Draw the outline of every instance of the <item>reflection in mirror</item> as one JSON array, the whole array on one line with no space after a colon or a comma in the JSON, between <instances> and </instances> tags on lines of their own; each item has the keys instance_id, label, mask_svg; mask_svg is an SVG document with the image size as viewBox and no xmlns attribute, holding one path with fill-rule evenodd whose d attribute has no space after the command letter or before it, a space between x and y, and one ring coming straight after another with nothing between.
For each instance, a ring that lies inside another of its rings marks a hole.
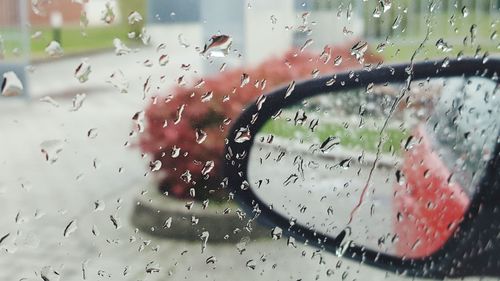
<instances>
[{"instance_id":1,"label":"reflection in mirror","mask_svg":"<svg viewBox=\"0 0 500 281\"><path fill-rule=\"evenodd\" d=\"M445 243L460 222L498 140L500 117L500 99L497 83L486 78L454 78L413 81L410 85L389 83L336 93L326 93L282 110L267 122L258 134L250 155L249 180L258 197L275 211L290 218L291 223L297 223L334 237L345 229L348 236L344 240L382 252L403 257L422 257L433 253Z\"/></svg>"}]
</instances>

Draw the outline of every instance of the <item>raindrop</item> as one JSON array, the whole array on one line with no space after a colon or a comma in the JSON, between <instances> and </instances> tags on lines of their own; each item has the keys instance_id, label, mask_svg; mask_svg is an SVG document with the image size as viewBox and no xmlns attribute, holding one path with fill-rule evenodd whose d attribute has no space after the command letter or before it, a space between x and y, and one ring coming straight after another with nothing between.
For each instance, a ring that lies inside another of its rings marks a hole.
<instances>
[{"instance_id":1,"label":"raindrop","mask_svg":"<svg viewBox=\"0 0 500 281\"><path fill-rule=\"evenodd\" d=\"M335 66L339 66L342 62L342 56L337 56L334 60L334 64Z\"/></svg>"},{"instance_id":2,"label":"raindrop","mask_svg":"<svg viewBox=\"0 0 500 281\"><path fill-rule=\"evenodd\" d=\"M110 24L113 23L116 17L112 6L110 2L107 2L105 6L105 9L102 13L101 20L105 22L106 24Z\"/></svg>"},{"instance_id":3,"label":"raindrop","mask_svg":"<svg viewBox=\"0 0 500 281\"><path fill-rule=\"evenodd\" d=\"M213 97L213 92L211 91L209 91L207 92L201 96L201 100L202 102L206 102L210 101Z\"/></svg>"},{"instance_id":4,"label":"raindrop","mask_svg":"<svg viewBox=\"0 0 500 281\"><path fill-rule=\"evenodd\" d=\"M440 50L444 52L449 52L453 50L452 46L450 45L441 38L439 39L438 39L435 45L436 46L438 50Z\"/></svg>"},{"instance_id":5,"label":"raindrop","mask_svg":"<svg viewBox=\"0 0 500 281\"><path fill-rule=\"evenodd\" d=\"M185 48L188 48L190 45L184 38L182 33L181 32L178 36L178 41L181 46Z\"/></svg>"},{"instance_id":6,"label":"raindrop","mask_svg":"<svg viewBox=\"0 0 500 281\"><path fill-rule=\"evenodd\" d=\"M77 230L77 225L76 220L72 220L66 227L64 230L63 235L65 237L67 237L73 233Z\"/></svg>"},{"instance_id":7,"label":"raindrop","mask_svg":"<svg viewBox=\"0 0 500 281\"><path fill-rule=\"evenodd\" d=\"M16 74L12 71L8 71L3 74L3 80L1 90L2 96L8 96L6 97L22 95L23 90L23 86L20 80Z\"/></svg>"},{"instance_id":8,"label":"raindrop","mask_svg":"<svg viewBox=\"0 0 500 281\"><path fill-rule=\"evenodd\" d=\"M226 35L213 35L209 40L209 42L205 44L201 54L204 55L206 54L211 57L225 57L229 52L232 43L232 39L230 36Z\"/></svg>"},{"instance_id":9,"label":"raindrop","mask_svg":"<svg viewBox=\"0 0 500 281\"><path fill-rule=\"evenodd\" d=\"M333 136L329 136L321 144L319 149L324 153L328 152L330 150L335 146L339 144L340 144L340 142L338 138Z\"/></svg>"},{"instance_id":10,"label":"raindrop","mask_svg":"<svg viewBox=\"0 0 500 281\"><path fill-rule=\"evenodd\" d=\"M84 93L80 93L82 94L76 94L72 101L72 109L71 107L70 111L77 111L82 107L83 103L86 98L86 94Z\"/></svg>"},{"instance_id":11,"label":"raindrop","mask_svg":"<svg viewBox=\"0 0 500 281\"><path fill-rule=\"evenodd\" d=\"M180 148L174 145L172 148L171 155L172 158L177 158L180 154Z\"/></svg>"},{"instance_id":12,"label":"raindrop","mask_svg":"<svg viewBox=\"0 0 500 281\"><path fill-rule=\"evenodd\" d=\"M240 128L236 133L235 140L235 142L240 143L242 143L246 141L250 140L251 136L250 131L248 127L244 128Z\"/></svg>"},{"instance_id":13,"label":"raindrop","mask_svg":"<svg viewBox=\"0 0 500 281\"><path fill-rule=\"evenodd\" d=\"M42 154L44 155L45 160L51 164L55 163L58 159L59 153L63 150L64 142L60 140L49 140L42 142L40 145Z\"/></svg>"},{"instance_id":14,"label":"raindrop","mask_svg":"<svg viewBox=\"0 0 500 281\"><path fill-rule=\"evenodd\" d=\"M97 129L98 128L91 128L87 133L87 137L91 139L92 139L96 138L98 134Z\"/></svg>"},{"instance_id":15,"label":"raindrop","mask_svg":"<svg viewBox=\"0 0 500 281\"><path fill-rule=\"evenodd\" d=\"M210 160L208 162L207 160L203 167L201 173L203 174L201 175L206 175L211 172L214 167L215 164L214 161Z\"/></svg>"},{"instance_id":16,"label":"raindrop","mask_svg":"<svg viewBox=\"0 0 500 281\"><path fill-rule=\"evenodd\" d=\"M358 41L351 49L351 55L354 55L358 62L363 63L364 61L364 55L367 50L368 50L368 46L367 42Z\"/></svg>"},{"instance_id":17,"label":"raindrop","mask_svg":"<svg viewBox=\"0 0 500 281\"><path fill-rule=\"evenodd\" d=\"M398 28L401 23L402 18L401 15L397 15L397 16L392 25L392 29L394 30Z\"/></svg>"},{"instance_id":18,"label":"raindrop","mask_svg":"<svg viewBox=\"0 0 500 281\"><path fill-rule=\"evenodd\" d=\"M295 88L296 82L294 81L292 81L289 85L287 89L286 90L284 98L286 98L291 95Z\"/></svg>"},{"instance_id":19,"label":"raindrop","mask_svg":"<svg viewBox=\"0 0 500 281\"><path fill-rule=\"evenodd\" d=\"M243 73L240 79L241 83L240 81L240 87L244 87L246 85L250 82L250 77L247 73Z\"/></svg>"},{"instance_id":20,"label":"raindrop","mask_svg":"<svg viewBox=\"0 0 500 281\"><path fill-rule=\"evenodd\" d=\"M250 261L249 259L246 263L246 267L250 269L255 270L256 266L256 262L252 259Z\"/></svg>"},{"instance_id":21,"label":"raindrop","mask_svg":"<svg viewBox=\"0 0 500 281\"><path fill-rule=\"evenodd\" d=\"M162 166L162 162L160 160L156 160L151 162L150 161L149 168L150 166L150 171L153 172L158 171L160 170Z\"/></svg>"},{"instance_id":22,"label":"raindrop","mask_svg":"<svg viewBox=\"0 0 500 281\"><path fill-rule=\"evenodd\" d=\"M181 120L182 118L182 114L184 110L185 106L185 104L182 104L182 105L178 107L176 114L176 119L174 120L174 124L178 124Z\"/></svg>"},{"instance_id":23,"label":"raindrop","mask_svg":"<svg viewBox=\"0 0 500 281\"><path fill-rule=\"evenodd\" d=\"M283 233L281 232L283 232L281 228L276 226L277 227L272 228L271 232L271 236L273 240L277 240L281 239Z\"/></svg>"},{"instance_id":24,"label":"raindrop","mask_svg":"<svg viewBox=\"0 0 500 281\"><path fill-rule=\"evenodd\" d=\"M215 256L210 256L210 257L206 259L206 264L214 264L218 261L217 260Z\"/></svg>"},{"instance_id":25,"label":"raindrop","mask_svg":"<svg viewBox=\"0 0 500 281\"><path fill-rule=\"evenodd\" d=\"M208 240L209 238L209 232L207 231L203 231L201 235L200 236L201 241L202 239L202 243L201 252L204 253L205 248L206 250Z\"/></svg>"},{"instance_id":26,"label":"raindrop","mask_svg":"<svg viewBox=\"0 0 500 281\"><path fill-rule=\"evenodd\" d=\"M156 263L152 261L147 264L145 269L146 273L150 274L155 273L161 272L160 271L161 268L160 268L159 264Z\"/></svg>"},{"instance_id":27,"label":"raindrop","mask_svg":"<svg viewBox=\"0 0 500 281\"><path fill-rule=\"evenodd\" d=\"M49 56L54 57L58 57L63 55L63 50L59 42L55 41L51 41L47 47L46 46L45 51Z\"/></svg>"},{"instance_id":28,"label":"raindrop","mask_svg":"<svg viewBox=\"0 0 500 281\"><path fill-rule=\"evenodd\" d=\"M122 93L127 93L128 91L129 83L128 81L121 70L116 70L111 74L109 78L106 82L110 84L115 88L117 89Z\"/></svg>"},{"instance_id":29,"label":"raindrop","mask_svg":"<svg viewBox=\"0 0 500 281\"><path fill-rule=\"evenodd\" d=\"M169 56L165 54L163 54L159 57L158 62L159 60L159 65L161 66L165 66L169 61Z\"/></svg>"},{"instance_id":30,"label":"raindrop","mask_svg":"<svg viewBox=\"0 0 500 281\"><path fill-rule=\"evenodd\" d=\"M465 6L463 6L461 11L464 18L465 18L469 15L469 11L467 7Z\"/></svg>"},{"instance_id":31,"label":"raindrop","mask_svg":"<svg viewBox=\"0 0 500 281\"><path fill-rule=\"evenodd\" d=\"M196 137L196 142L199 144L203 143L206 139L207 137L207 133L200 129L196 129L195 133Z\"/></svg>"},{"instance_id":32,"label":"raindrop","mask_svg":"<svg viewBox=\"0 0 500 281\"><path fill-rule=\"evenodd\" d=\"M112 223L115 229L119 229L121 226L121 225L118 219L117 219L112 215L110 215L110 220Z\"/></svg>"},{"instance_id":33,"label":"raindrop","mask_svg":"<svg viewBox=\"0 0 500 281\"><path fill-rule=\"evenodd\" d=\"M104 202L100 200L96 200L94 203L94 211L103 211L105 208L105 204Z\"/></svg>"},{"instance_id":34,"label":"raindrop","mask_svg":"<svg viewBox=\"0 0 500 281\"><path fill-rule=\"evenodd\" d=\"M131 49L126 46L119 38L115 38L113 39L113 43L115 50L115 54L118 56L124 55L130 53L131 51Z\"/></svg>"},{"instance_id":35,"label":"raindrop","mask_svg":"<svg viewBox=\"0 0 500 281\"><path fill-rule=\"evenodd\" d=\"M308 47L315 42L311 39L307 39L300 49L300 52L302 52Z\"/></svg>"},{"instance_id":36,"label":"raindrop","mask_svg":"<svg viewBox=\"0 0 500 281\"><path fill-rule=\"evenodd\" d=\"M341 160L339 164L339 166L345 169L349 168L350 167L351 159L352 158L346 158L348 159Z\"/></svg>"},{"instance_id":37,"label":"raindrop","mask_svg":"<svg viewBox=\"0 0 500 281\"><path fill-rule=\"evenodd\" d=\"M191 182L192 178L192 176L189 170L187 170L182 174L181 174L180 178L185 182L187 183Z\"/></svg>"},{"instance_id":38,"label":"raindrop","mask_svg":"<svg viewBox=\"0 0 500 281\"><path fill-rule=\"evenodd\" d=\"M59 281L60 279L60 273L53 269L52 266L46 266L41 269L40 276L43 281Z\"/></svg>"},{"instance_id":39,"label":"raindrop","mask_svg":"<svg viewBox=\"0 0 500 281\"><path fill-rule=\"evenodd\" d=\"M88 78L91 72L91 65L89 64L87 59L84 59L77 67L74 72L74 75L77 80L81 83L88 81Z\"/></svg>"},{"instance_id":40,"label":"raindrop","mask_svg":"<svg viewBox=\"0 0 500 281\"><path fill-rule=\"evenodd\" d=\"M172 217L170 217L166 220L165 221L163 225L163 228L170 228L172 223Z\"/></svg>"},{"instance_id":41,"label":"raindrop","mask_svg":"<svg viewBox=\"0 0 500 281\"><path fill-rule=\"evenodd\" d=\"M402 184L406 183L405 182L404 174L398 169L395 173L396 178L396 182L401 185Z\"/></svg>"},{"instance_id":42,"label":"raindrop","mask_svg":"<svg viewBox=\"0 0 500 281\"><path fill-rule=\"evenodd\" d=\"M136 23L140 22L144 19L143 18L139 12L135 11L134 11L130 13L128 17L128 22L131 26L132 25Z\"/></svg>"}]
</instances>

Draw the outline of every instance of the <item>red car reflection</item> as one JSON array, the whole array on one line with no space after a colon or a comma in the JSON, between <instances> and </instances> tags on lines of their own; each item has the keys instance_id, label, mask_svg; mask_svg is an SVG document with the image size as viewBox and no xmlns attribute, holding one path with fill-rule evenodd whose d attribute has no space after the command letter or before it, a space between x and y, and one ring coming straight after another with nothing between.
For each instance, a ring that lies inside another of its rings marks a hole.
<instances>
[{"instance_id":1,"label":"red car reflection","mask_svg":"<svg viewBox=\"0 0 500 281\"><path fill-rule=\"evenodd\" d=\"M395 233L399 236L396 245L396 252L397 256L416 257L421 257L429 255L439 249L453 232L462 219L463 215L469 204L469 198L458 183L449 180L452 174L448 166L443 163L443 159L434 148L432 136L426 132L424 125L419 125L413 133L415 144L405 152L401 171L404 176L405 180L395 185Z\"/></svg>"}]
</instances>

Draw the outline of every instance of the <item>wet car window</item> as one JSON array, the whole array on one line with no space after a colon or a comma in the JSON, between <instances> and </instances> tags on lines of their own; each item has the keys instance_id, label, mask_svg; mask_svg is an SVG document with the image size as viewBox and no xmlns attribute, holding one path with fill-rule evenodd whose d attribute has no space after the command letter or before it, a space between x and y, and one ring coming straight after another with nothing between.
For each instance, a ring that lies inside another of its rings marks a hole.
<instances>
[{"instance_id":1,"label":"wet car window","mask_svg":"<svg viewBox=\"0 0 500 281\"><path fill-rule=\"evenodd\" d=\"M487 133L498 131L500 115L498 100L498 86L494 83L490 83L478 78L469 80L459 79L449 81L448 85L444 86L436 111L427 124L428 130L435 134L438 148L450 166L454 166L456 179L460 181L470 194L474 192L474 187L483 174L486 163L494 149L498 138L493 134Z\"/></svg>"},{"instance_id":2,"label":"wet car window","mask_svg":"<svg viewBox=\"0 0 500 281\"><path fill-rule=\"evenodd\" d=\"M23 0L0 0L0 280L131 280L412 280L408 277L343 258L346 246L358 245L400 258L424 257L440 249L458 227L480 183L498 140L500 112L498 76L488 77L483 73L454 77L411 78L411 66L406 73L411 79L377 83L345 90L327 91L277 111L260 131L232 127L246 108L266 105L271 99L267 94L279 88L286 88L286 98L292 99L303 81L328 77L325 86L343 85L336 75L344 72L354 81L358 73L374 71L394 64L434 61L445 70L451 61L473 59L487 62L500 56L499 0L376 0ZM256 135L252 152L234 157L249 158L249 181L236 189L252 188L264 203L255 208L244 208L223 170L227 160L226 147L230 130L237 130L236 143L244 143ZM287 228L280 228L259 215L264 208L285 216L290 225L304 224L312 230L333 235L348 233L337 253L288 236Z\"/></svg>"}]
</instances>

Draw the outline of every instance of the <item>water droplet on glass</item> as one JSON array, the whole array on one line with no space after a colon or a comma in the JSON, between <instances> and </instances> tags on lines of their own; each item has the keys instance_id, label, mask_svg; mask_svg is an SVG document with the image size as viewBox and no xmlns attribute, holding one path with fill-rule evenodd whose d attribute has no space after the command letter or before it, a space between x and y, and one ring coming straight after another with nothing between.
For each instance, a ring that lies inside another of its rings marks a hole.
<instances>
[{"instance_id":1,"label":"water droplet on glass","mask_svg":"<svg viewBox=\"0 0 500 281\"><path fill-rule=\"evenodd\" d=\"M79 21L80 19L80 27L83 29L87 28L89 24L89 18L88 20L87 12L84 10L82 10L80 14Z\"/></svg>"},{"instance_id":2,"label":"water droplet on glass","mask_svg":"<svg viewBox=\"0 0 500 281\"><path fill-rule=\"evenodd\" d=\"M160 56L158 60L160 66L165 66L169 61L169 56L165 54L164 54L160 55Z\"/></svg>"},{"instance_id":3,"label":"water droplet on glass","mask_svg":"<svg viewBox=\"0 0 500 281\"><path fill-rule=\"evenodd\" d=\"M324 140L320 146L320 148L321 152L325 153L332 149L335 146L340 144L340 140L336 137L332 136L329 136Z\"/></svg>"},{"instance_id":4,"label":"water droplet on glass","mask_svg":"<svg viewBox=\"0 0 500 281\"><path fill-rule=\"evenodd\" d=\"M55 163L58 160L59 154L63 149L64 146L64 142L60 140L49 140L42 142L40 145L42 154L44 155L45 160L51 164Z\"/></svg>"},{"instance_id":5,"label":"water droplet on glass","mask_svg":"<svg viewBox=\"0 0 500 281\"><path fill-rule=\"evenodd\" d=\"M172 217L168 217L170 218L166 219L163 225L163 228L170 228L172 223Z\"/></svg>"},{"instance_id":6,"label":"water droplet on glass","mask_svg":"<svg viewBox=\"0 0 500 281\"><path fill-rule=\"evenodd\" d=\"M363 63L364 61L364 55L367 50L368 50L368 46L367 42L359 41L361 42L357 42L351 49L351 55L354 55L358 62Z\"/></svg>"},{"instance_id":7,"label":"water droplet on glass","mask_svg":"<svg viewBox=\"0 0 500 281\"><path fill-rule=\"evenodd\" d=\"M469 11L467 7L465 6L463 6L461 11L464 18L465 18L469 15Z\"/></svg>"},{"instance_id":8,"label":"water droplet on glass","mask_svg":"<svg viewBox=\"0 0 500 281\"><path fill-rule=\"evenodd\" d=\"M401 23L402 19L401 15L397 15L397 16L392 25L392 29L394 30L398 28Z\"/></svg>"},{"instance_id":9,"label":"water droplet on glass","mask_svg":"<svg viewBox=\"0 0 500 281\"><path fill-rule=\"evenodd\" d=\"M307 39L300 49L300 52L302 52L309 46L315 42L311 39Z\"/></svg>"},{"instance_id":10,"label":"water droplet on glass","mask_svg":"<svg viewBox=\"0 0 500 281\"><path fill-rule=\"evenodd\" d=\"M94 211L103 211L105 208L105 204L104 202L100 200L96 200L94 203Z\"/></svg>"},{"instance_id":11,"label":"water droplet on glass","mask_svg":"<svg viewBox=\"0 0 500 281\"><path fill-rule=\"evenodd\" d=\"M91 139L93 139L97 137L98 133L97 128L91 128L87 133L87 137Z\"/></svg>"},{"instance_id":12,"label":"water droplet on glass","mask_svg":"<svg viewBox=\"0 0 500 281\"><path fill-rule=\"evenodd\" d=\"M339 66L342 62L342 56L337 56L334 60L334 64L335 66Z\"/></svg>"},{"instance_id":13,"label":"water droplet on glass","mask_svg":"<svg viewBox=\"0 0 500 281\"><path fill-rule=\"evenodd\" d=\"M150 162L149 167L150 167L150 171L152 172L159 171L161 169L162 163L160 160L157 160Z\"/></svg>"},{"instance_id":14,"label":"water droplet on glass","mask_svg":"<svg viewBox=\"0 0 500 281\"><path fill-rule=\"evenodd\" d=\"M178 124L181 120L182 118L182 114L184 110L185 106L185 104L182 104L182 105L178 107L176 114L176 117L174 121L174 124Z\"/></svg>"},{"instance_id":15,"label":"water droplet on glass","mask_svg":"<svg viewBox=\"0 0 500 281\"><path fill-rule=\"evenodd\" d=\"M192 179L192 175L189 170L187 170L180 176L181 180L182 180L187 183L190 183Z\"/></svg>"},{"instance_id":16,"label":"water droplet on glass","mask_svg":"<svg viewBox=\"0 0 500 281\"><path fill-rule=\"evenodd\" d=\"M277 227L272 228L271 232L271 236L273 240L277 240L281 239L283 232L281 228L276 226Z\"/></svg>"},{"instance_id":17,"label":"water droplet on glass","mask_svg":"<svg viewBox=\"0 0 500 281\"><path fill-rule=\"evenodd\" d=\"M226 35L213 35L205 45L201 53L203 55L207 54L210 57L225 57L229 52L232 43L232 39L230 36Z\"/></svg>"},{"instance_id":18,"label":"water droplet on glass","mask_svg":"<svg viewBox=\"0 0 500 281\"><path fill-rule=\"evenodd\" d=\"M255 270L257 264L256 263L252 258L250 261L249 259L246 263L246 267L250 269Z\"/></svg>"},{"instance_id":19,"label":"water droplet on glass","mask_svg":"<svg viewBox=\"0 0 500 281\"><path fill-rule=\"evenodd\" d=\"M161 268L159 264L154 262L155 261L152 261L147 264L145 269L146 273L150 274L155 273L156 273L160 272Z\"/></svg>"},{"instance_id":20,"label":"water droplet on glass","mask_svg":"<svg viewBox=\"0 0 500 281\"><path fill-rule=\"evenodd\" d=\"M89 64L87 59L84 59L77 67L75 70L74 75L77 80L81 83L88 81L88 78L91 72L91 65Z\"/></svg>"},{"instance_id":21,"label":"water droplet on glass","mask_svg":"<svg viewBox=\"0 0 500 281\"><path fill-rule=\"evenodd\" d=\"M383 0L379 2L381 3L379 4L381 4L383 8L383 12L385 13L386 12L391 8L392 4L392 0Z\"/></svg>"},{"instance_id":22,"label":"water droplet on glass","mask_svg":"<svg viewBox=\"0 0 500 281\"><path fill-rule=\"evenodd\" d=\"M63 50L59 42L55 41L51 41L45 49L45 51L49 56L54 57L58 57L63 55Z\"/></svg>"},{"instance_id":23,"label":"water droplet on glass","mask_svg":"<svg viewBox=\"0 0 500 281\"><path fill-rule=\"evenodd\" d=\"M376 6L372 14L373 17L376 18L380 18L382 14L382 9L380 5L376 5Z\"/></svg>"},{"instance_id":24,"label":"water droplet on glass","mask_svg":"<svg viewBox=\"0 0 500 281\"><path fill-rule=\"evenodd\" d=\"M240 128L236 133L235 140L235 142L240 143L242 143L246 141L250 140L251 136L250 131L248 127L244 128Z\"/></svg>"},{"instance_id":25,"label":"water droplet on glass","mask_svg":"<svg viewBox=\"0 0 500 281\"><path fill-rule=\"evenodd\" d=\"M444 52L449 52L453 50L452 46L450 45L441 38L439 39L438 39L435 45L436 46L438 50L440 50Z\"/></svg>"},{"instance_id":26,"label":"water droplet on glass","mask_svg":"<svg viewBox=\"0 0 500 281\"><path fill-rule=\"evenodd\" d=\"M201 252L203 253L207 246L207 244L209 237L209 232L207 231L203 231L201 235L200 236L201 241L202 239L202 243Z\"/></svg>"},{"instance_id":27,"label":"water droplet on glass","mask_svg":"<svg viewBox=\"0 0 500 281\"><path fill-rule=\"evenodd\" d=\"M151 40L151 36L145 27L143 27L139 36L140 37L143 44L148 46Z\"/></svg>"},{"instance_id":28,"label":"water droplet on glass","mask_svg":"<svg viewBox=\"0 0 500 281\"><path fill-rule=\"evenodd\" d=\"M131 26L132 25L136 23L140 22L144 19L143 18L139 12L135 11L134 11L130 13L128 17L128 22Z\"/></svg>"},{"instance_id":29,"label":"water droplet on glass","mask_svg":"<svg viewBox=\"0 0 500 281\"><path fill-rule=\"evenodd\" d=\"M250 77L247 73L243 73L241 76L240 81L240 87L244 87L246 85L250 82Z\"/></svg>"},{"instance_id":30,"label":"water droplet on glass","mask_svg":"<svg viewBox=\"0 0 500 281\"><path fill-rule=\"evenodd\" d=\"M217 260L215 256L211 256L206 259L206 264L214 264L218 261Z\"/></svg>"},{"instance_id":31,"label":"water droplet on glass","mask_svg":"<svg viewBox=\"0 0 500 281\"><path fill-rule=\"evenodd\" d=\"M74 220L70 222L69 223L65 228L63 234L64 237L67 237L73 233L77 230L77 224L76 220Z\"/></svg>"},{"instance_id":32,"label":"water droplet on glass","mask_svg":"<svg viewBox=\"0 0 500 281\"><path fill-rule=\"evenodd\" d=\"M108 80L106 82L112 85L112 86L120 91L120 93L127 93L128 91L129 83L128 81L121 70L116 70L110 75Z\"/></svg>"},{"instance_id":33,"label":"water droplet on glass","mask_svg":"<svg viewBox=\"0 0 500 281\"><path fill-rule=\"evenodd\" d=\"M113 39L113 43L115 50L115 54L118 56L124 55L130 53L131 51L131 49L126 46L119 38L115 38Z\"/></svg>"},{"instance_id":34,"label":"water droplet on glass","mask_svg":"<svg viewBox=\"0 0 500 281\"><path fill-rule=\"evenodd\" d=\"M206 175L210 173L213 169L215 164L214 161L210 160L208 162L207 160L203 167L201 173L203 174L201 175Z\"/></svg>"},{"instance_id":35,"label":"water droplet on glass","mask_svg":"<svg viewBox=\"0 0 500 281\"><path fill-rule=\"evenodd\" d=\"M46 266L41 269L40 276L43 281L59 281L60 279L60 273L52 268L52 266Z\"/></svg>"},{"instance_id":36,"label":"water droplet on glass","mask_svg":"<svg viewBox=\"0 0 500 281\"><path fill-rule=\"evenodd\" d=\"M84 93L80 93L82 94L76 94L72 101L72 109L71 107L70 111L77 111L82 107L83 103L86 98L86 94Z\"/></svg>"},{"instance_id":37,"label":"water droplet on glass","mask_svg":"<svg viewBox=\"0 0 500 281\"><path fill-rule=\"evenodd\" d=\"M183 34L181 32L178 36L178 41L181 46L185 48L188 48L190 45L184 38Z\"/></svg>"},{"instance_id":38,"label":"water droplet on glass","mask_svg":"<svg viewBox=\"0 0 500 281\"><path fill-rule=\"evenodd\" d=\"M23 91L23 85L17 75L12 71L8 71L3 74L3 79L1 89L2 96L6 96L8 97L21 95Z\"/></svg>"},{"instance_id":39,"label":"water droplet on glass","mask_svg":"<svg viewBox=\"0 0 500 281\"><path fill-rule=\"evenodd\" d=\"M115 229L117 229L121 228L121 224L120 224L119 220L112 215L110 215L110 220L112 223Z\"/></svg>"},{"instance_id":40,"label":"water droplet on glass","mask_svg":"<svg viewBox=\"0 0 500 281\"><path fill-rule=\"evenodd\" d=\"M201 101L203 102L207 102L211 100L213 96L213 92L212 91L208 91L210 92L207 92L201 96Z\"/></svg>"},{"instance_id":41,"label":"water droplet on glass","mask_svg":"<svg viewBox=\"0 0 500 281\"><path fill-rule=\"evenodd\" d=\"M107 2L105 6L105 9L102 11L101 20L107 24L109 24L113 23L116 17L111 3L109 2Z\"/></svg>"},{"instance_id":42,"label":"water droplet on glass","mask_svg":"<svg viewBox=\"0 0 500 281\"><path fill-rule=\"evenodd\" d=\"M177 158L180 154L180 148L174 145L172 148L171 155L172 158Z\"/></svg>"},{"instance_id":43,"label":"water droplet on glass","mask_svg":"<svg viewBox=\"0 0 500 281\"><path fill-rule=\"evenodd\" d=\"M207 133L200 129L196 129L195 134L196 138L196 142L199 144L203 143L207 137Z\"/></svg>"},{"instance_id":44,"label":"water droplet on glass","mask_svg":"<svg viewBox=\"0 0 500 281\"><path fill-rule=\"evenodd\" d=\"M292 81L287 88L285 94L284 98L286 98L291 95L295 88L296 82L294 81Z\"/></svg>"}]
</instances>

